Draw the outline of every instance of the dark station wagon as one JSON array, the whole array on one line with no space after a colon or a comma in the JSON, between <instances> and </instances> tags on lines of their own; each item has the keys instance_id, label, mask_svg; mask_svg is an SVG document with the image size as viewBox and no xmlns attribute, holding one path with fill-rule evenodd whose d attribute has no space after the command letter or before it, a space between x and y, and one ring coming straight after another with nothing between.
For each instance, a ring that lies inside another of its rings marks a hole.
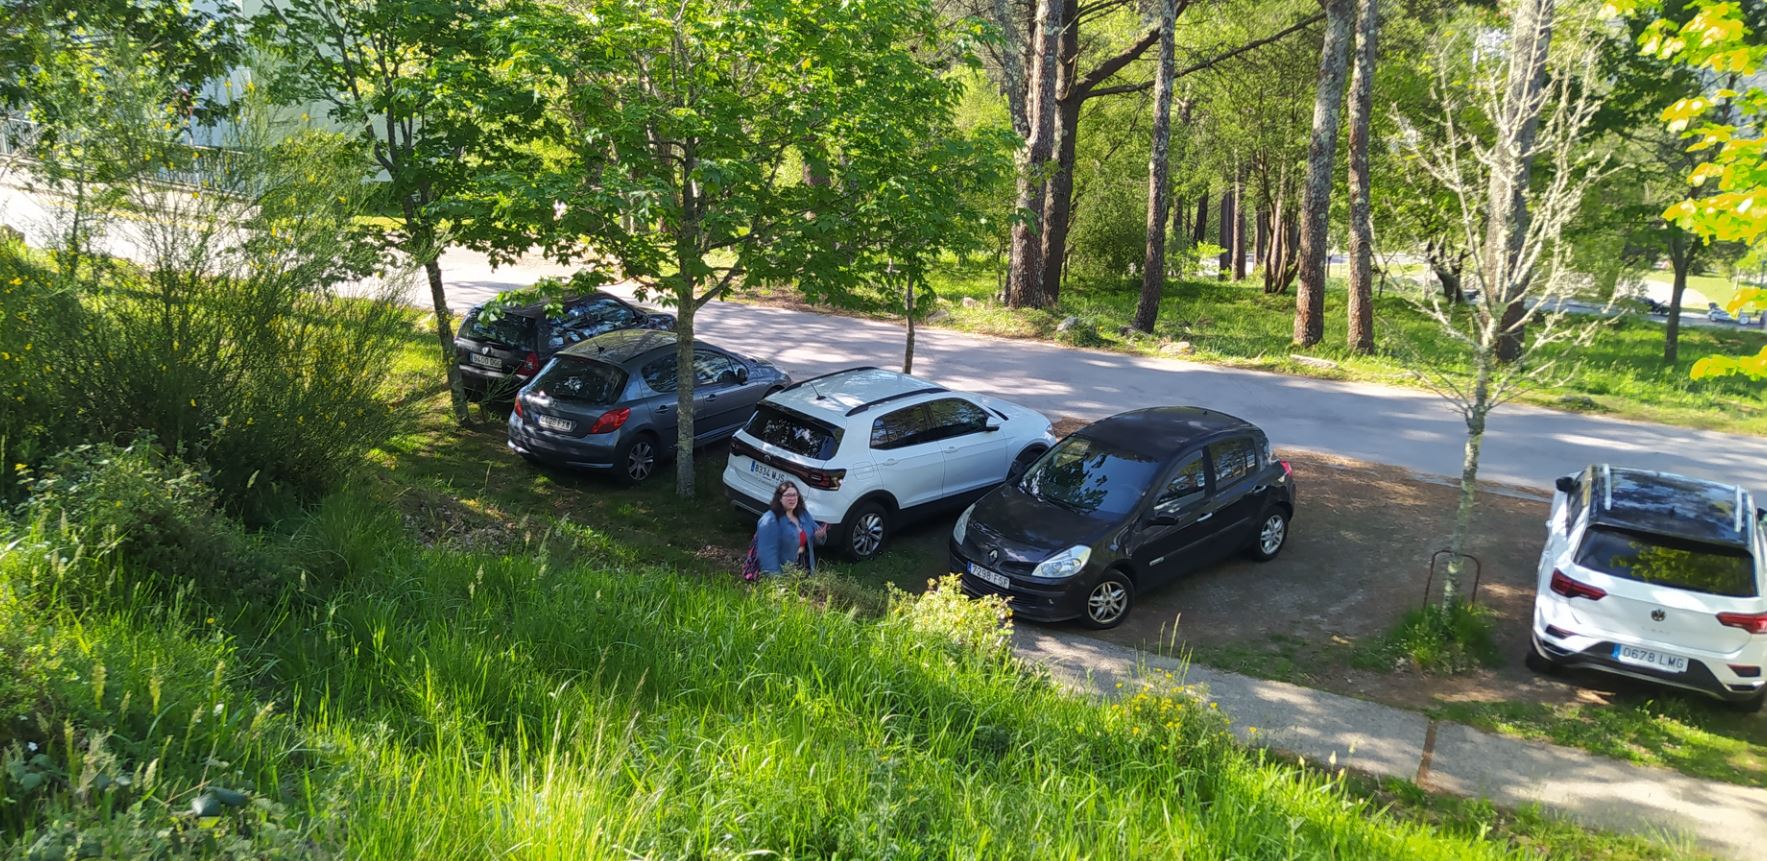
<instances>
[{"instance_id":1,"label":"dark station wagon","mask_svg":"<svg viewBox=\"0 0 1767 861\"><path fill-rule=\"evenodd\" d=\"M547 315L545 303L506 309L494 318L475 305L466 316L456 336L456 362L469 398L476 401L507 402L560 350L605 333L623 329L673 329L676 317L665 313L651 313L632 306L610 294L597 292L563 301L559 315Z\"/></svg>"}]
</instances>

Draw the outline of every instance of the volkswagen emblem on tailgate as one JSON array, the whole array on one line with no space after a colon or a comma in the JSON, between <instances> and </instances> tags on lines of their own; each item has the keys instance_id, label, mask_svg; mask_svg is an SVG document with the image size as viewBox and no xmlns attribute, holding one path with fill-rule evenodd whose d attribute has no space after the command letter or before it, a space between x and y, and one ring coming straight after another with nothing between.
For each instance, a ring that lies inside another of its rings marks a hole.
<instances>
[{"instance_id":1,"label":"volkswagen emblem on tailgate","mask_svg":"<svg viewBox=\"0 0 1767 861\"><path fill-rule=\"evenodd\" d=\"M1661 609L1654 609L1650 615L1652 620L1658 622L1664 621L1666 617L1666 613Z\"/></svg>"}]
</instances>

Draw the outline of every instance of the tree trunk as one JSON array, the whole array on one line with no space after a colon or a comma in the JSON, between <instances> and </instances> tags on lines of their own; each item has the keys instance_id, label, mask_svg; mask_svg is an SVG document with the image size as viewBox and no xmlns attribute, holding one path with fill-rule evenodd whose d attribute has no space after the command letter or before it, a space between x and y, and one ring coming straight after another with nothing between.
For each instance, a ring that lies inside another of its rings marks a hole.
<instances>
[{"instance_id":1,"label":"tree trunk","mask_svg":"<svg viewBox=\"0 0 1767 861\"><path fill-rule=\"evenodd\" d=\"M909 375L913 374L913 367L915 340L915 289L913 279L905 279L904 301L906 322L906 339L902 374Z\"/></svg>"},{"instance_id":2,"label":"tree trunk","mask_svg":"<svg viewBox=\"0 0 1767 861\"><path fill-rule=\"evenodd\" d=\"M1061 28L1062 0L1038 0L1036 24L1031 40L1036 49L1032 58L1027 110L1030 123L1030 134L1019 158L1015 212L1017 216L1012 231L1012 246L1008 277L1007 304L1012 307L1036 307L1042 299L1041 231L1037 223L1045 193L1045 179L1052 153L1055 115L1056 52Z\"/></svg>"},{"instance_id":3,"label":"tree trunk","mask_svg":"<svg viewBox=\"0 0 1767 861\"><path fill-rule=\"evenodd\" d=\"M1521 0L1514 9L1509 47L1510 59L1503 98L1495 124L1498 133L1490 176L1488 221L1482 289L1490 313L1503 306L1502 324L1497 333L1496 357L1504 363L1520 358L1523 342L1522 322L1525 310L1521 300L1532 274L1521 270L1520 256L1529 225L1526 197L1534 140L1538 129L1540 93L1544 84L1546 59L1551 41L1554 0Z\"/></svg>"},{"instance_id":4,"label":"tree trunk","mask_svg":"<svg viewBox=\"0 0 1767 861\"><path fill-rule=\"evenodd\" d=\"M1268 208L1259 208L1255 216L1255 234L1253 258L1260 267L1266 265L1267 248L1269 239L1270 223L1270 214Z\"/></svg>"},{"instance_id":5,"label":"tree trunk","mask_svg":"<svg viewBox=\"0 0 1767 861\"><path fill-rule=\"evenodd\" d=\"M1165 230L1168 201L1168 161L1170 137L1171 90L1175 68L1174 35L1177 0L1161 0L1161 10L1158 65L1155 80L1151 151L1149 164L1146 239L1141 292L1134 326L1142 332L1153 333L1165 282Z\"/></svg>"},{"instance_id":6,"label":"tree trunk","mask_svg":"<svg viewBox=\"0 0 1767 861\"><path fill-rule=\"evenodd\" d=\"M409 241L406 251L422 263L430 290L437 340L449 387L451 408L456 424L470 428L472 420L462 378L458 368L454 333L439 261L438 238L418 202L407 197L400 202Z\"/></svg>"},{"instance_id":7,"label":"tree trunk","mask_svg":"<svg viewBox=\"0 0 1767 861\"><path fill-rule=\"evenodd\" d=\"M1233 241L1232 236L1232 226L1234 222L1234 198L1231 181L1225 187L1219 202L1219 213L1218 218L1220 246L1222 250L1218 256L1218 281L1228 281L1232 268L1231 257Z\"/></svg>"},{"instance_id":8,"label":"tree trunk","mask_svg":"<svg viewBox=\"0 0 1767 861\"><path fill-rule=\"evenodd\" d=\"M1192 246L1199 246L1203 243L1206 237L1209 192L1205 187L1198 195L1195 221L1192 227Z\"/></svg>"},{"instance_id":9,"label":"tree trunk","mask_svg":"<svg viewBox=\"0 0 1767 861\"><path fill-rule=\"evenodd\" d=\"M1068 251L1066 243L1072 218L1073 186L1079 112L1078 103L1058 102L1056 117L1057 150L1055 168L1048 181L1043 204L1041 227L1041 306L1053 307L1059 299Z\"/></svg>"},{"instance_id":10,"label":"tree trunk","mask_svg":"<svg viewBox=\"0 0 1767 861\"><path fill-rule=\"evenodd\" d=\"M1246 229L1244 207L1244 185L1243 170L1236 173L1233 194L1234 199L1232 241L1229 246L1232 259L1233 280L1242 282L1247 277L1246 254Z\"/></svg>"},{"instance_id":11,"label":"tree trunk","mask_svg":"<svg viewBox=\"0 0 1767 861\"><path fill-rule=\"evenodd\" d=\"M1054 112L1055 167L1048 179L1041 207L1040 259L1042 268L1039 307L1053 307L1059 299L1067 254L1066 241L1069 231L1072 207L1074 170L1081 99L1070 97L1078 51L1078 0L1061 0L1062 27L1057 43Z\"/></svg>"},{"instance_id":12,"label":"tree trunk","mask_svg":"<svg viewBox=\"0 0 1767 861\"><path fill-rule=\"evenodd\" d=\"M1348 117L1348 184L1349 202L1348 345L1353 352L1370 355L1375 349L1372 289L1372 230L1368 149L1379 22L1378 0L1357 0L1354 55L1355 60L1350 87Z\"/></svg>"},{"instance_id":13,"label":"tree trunk","mask_svg":"<svg viewBox=\"0 0 1767 861\"><path fill-rule=\"evenodd\" d=\"M1442 584L1443 605L1450 606L1459 600L1459 587L1476 506L1477 476L1488 411L1493 356L1482 350L1476 357L1477 370L1470 404L1466 405L1465 421L1467 433L1463 454L1463 468L1460 482L1459 495L1450 545L1451 556Z\"/></svg>"},{"instance_id":14,"label":"tree trunk","mask_svg":"<svg viewBox=\"0 0 1767 861\"><path fill-rule=\"evenodd\" d=\"M1293 339L1296 345L1306 347L1316 344L1323 338L1324 297L1326 276L1327 233L1334 158L1350 43L1350 32L1353 14L1351 0L1325 0L1326 26L1318 74L1302 206L1298 263L1300 283L1297 299Z\"/></svg>"},{"instance_id":15,"label":"tree trunk","mask_svg":"<svg viewBox=\"0 0 1767 861\"><path fill-rule=\"evenodd\" d=\"M1665 324L1665 338L1664 363L1673 366L1678 362L1678 340L1681 302L1687 286L1687 278L1692 266L1696 248L1690 236L1678 229L1673 229L1669 243L1669 255L1673 272L1673 278L1669 310Z\"/></svg>"},{"instance_id":16,"label":"tree trunk","mask_svg":"<svg viewBox=\"0 0 1767 861\"><path fill-rule=\"evenodd\" d=\"M676 364L676 488L679 498L693 498L695 491L695 423L694 400L695 378L693 358L693 327L700 274L705 263L700 255L698 201L692 176L696 167L696 155L690 146L684 154L680 170L682 214L675 241L678 273L675 280L677 333ZM614 468L619 469L626 465L616 463Z\"/></svg>"}]
</instances>

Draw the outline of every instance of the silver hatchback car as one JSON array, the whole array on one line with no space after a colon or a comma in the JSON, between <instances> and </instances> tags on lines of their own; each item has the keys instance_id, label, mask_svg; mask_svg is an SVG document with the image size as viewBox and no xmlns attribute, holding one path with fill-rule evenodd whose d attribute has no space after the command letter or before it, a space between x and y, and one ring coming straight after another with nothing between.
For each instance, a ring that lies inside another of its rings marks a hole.
<instances>
[{"instance_id":1,"label":"silver hatchback car","mask_svg":"<svg viewBox=\"0 0 1767 861\"><path fill-rule=\"evenodd\" d=\"M660 462L672 454L677 430L677 337L672 331L621 330L594 337L560 351L517 393L508 422L508 446L530 461L609 473L622 483L638 483L652 475ZM728 437L747 422L764 396L788 386L791 379L774 365L699 342L694 346L695 440L699 446Z\"/></svg>"}]
</instances>

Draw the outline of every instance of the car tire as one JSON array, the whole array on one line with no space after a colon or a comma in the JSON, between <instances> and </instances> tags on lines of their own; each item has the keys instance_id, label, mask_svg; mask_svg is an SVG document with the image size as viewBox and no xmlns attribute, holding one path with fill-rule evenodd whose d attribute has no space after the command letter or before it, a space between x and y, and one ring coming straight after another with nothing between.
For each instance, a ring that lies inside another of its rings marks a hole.
<instances>
[{"instance_id":1,"label":"car tire","mask_svg":"<svg viewBox=\"0 0 1767 861\"><path fill-rule=\"evenodd\" d=\"M1529 670L1542 675L1557 675L1561 669L1560 665L1541 654L1531 642L1527 647L1524 659L1524 664Z\"/></svg>"},{"instance_id":2,"label":"car tire","mask_svg":"<svg viewBox=\"0 0 1767 861\"><path fill-rule=\"evenodd\" d=\"M1764 705L1767 705L1767 688L1746 699L1726 701L1727 706L1734 711L1746 714L1753 714L1761 712Z\"/></svg>"},{"instance_id":3,"label":"car tire","mask_svg":"<svg viewBox=\"0 0 1767 861\"><path fill-rule=\"evenodd\" d=\"M1113 628L1120 624L1132 609L1134 597L1134 586L1128 577L1120 570L1113 569L1105 571L1088 592L1081 620L1085 626L1097 630Z\"/></svg>"},{"instance_id":4,"label":"car tire","mask_svg":"<svg viewBox=\"0 0 1767 861\"><path fill-rule=\"evenodd\" d=\"M1247 548L1247 555L1254 560L1261 562L1270 561L1278 555L1286 544L1290 516L1282 507L1273 507L1266 512Z\"/></svg>"},{"instance_id":5,"label":"car tire","mask_svg":"<svg viewBox=\"0 0 1767 861\"><path fill-rule=\"evenodd\" d=\"M876 501L866 501L856 506L847 514L845 527L842 531L841 548L844 555L856 562L868 561L880 554L891 535L891 516L886 507Z\"/></svg>"},{"instance_id":6,"label":"car tire","mask_svg":"<svg viewBox=\"0 0 1767 861\"><path fill-rule=\"evenodd\" d=\"M613 473L616 480L625 485L636 485L653 476L661 459L656 438L650 433L640 433L629 437L616 448L613 461L614 465Z\"/></svg>"}]
</instances>

